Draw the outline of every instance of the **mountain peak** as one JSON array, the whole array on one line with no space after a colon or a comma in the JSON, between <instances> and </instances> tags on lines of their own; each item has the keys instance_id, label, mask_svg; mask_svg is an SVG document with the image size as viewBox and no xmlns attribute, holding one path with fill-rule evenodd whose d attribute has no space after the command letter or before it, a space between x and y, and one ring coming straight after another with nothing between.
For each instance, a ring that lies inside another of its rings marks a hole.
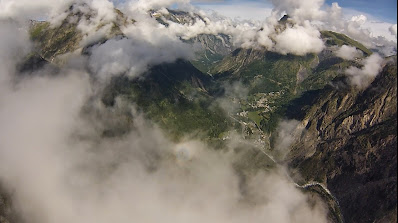
<instances>
[{"instance_id":1,"label":"mountain peak","mask_svg":"<svg viewBox=\"0 0 398 223\"><path fill-rule=\"evenodd\" d=\"M290 16L286 14L286 15L283 16L279 21L280 22L284 22L282 23L289 21L287 20L291 17Z\"/></svg>"},{"instance_id":2,"label":"mountain peak","mask_svg":"<svg viewBox=\"0 0 398 223\"><path fill-rule=\"evenodd\" d=\"M155 18L161 23L167 26L169 21L176 23L182 24L183 25L190 24L194 24L198 21L201 21L207 24L206 20L203 17L196 13L188 12L180 10L164 9L163 10L159 10L155 11L156 10L150 10L150 12L151 16Z\"/></svg>"}]
</instances>

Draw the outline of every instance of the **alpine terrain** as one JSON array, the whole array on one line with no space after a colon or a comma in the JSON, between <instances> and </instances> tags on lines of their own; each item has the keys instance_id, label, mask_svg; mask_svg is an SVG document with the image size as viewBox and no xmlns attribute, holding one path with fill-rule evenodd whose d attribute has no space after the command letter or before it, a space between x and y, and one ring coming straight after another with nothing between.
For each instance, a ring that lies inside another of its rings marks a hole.
<instances>
[{"instance_id":1,"label":"alpine terrain","mask_svg":"<svg viewBox=\"0 0 398 223\"><path fill-rule=\"evenodd\" d=\"M187 1L141 1L72 0L63 2L39 1L35 3L6 1L0 3L0 59L0 223L125 222L237 222L384 223L397 221L397 70L396 41L370 35L353 20L344 21L342 9L337 3L324 7L324 1L271 1L275 8L266 21L233 20L214 13L204 12Z\"/></svg>"}]
</instances>

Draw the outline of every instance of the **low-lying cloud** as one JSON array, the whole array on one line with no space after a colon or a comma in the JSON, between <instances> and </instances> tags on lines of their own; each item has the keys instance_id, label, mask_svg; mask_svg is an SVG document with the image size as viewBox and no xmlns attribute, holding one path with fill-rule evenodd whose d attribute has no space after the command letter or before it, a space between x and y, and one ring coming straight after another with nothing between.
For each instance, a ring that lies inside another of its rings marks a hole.
<instances>
[{"instance_id":1,"label":"low-lying cloud","mask_svg":"<svg viewBox=\"0 0 398 223\"><path fill-rule=\"evenodd\" d=\"M180 58L188 59L193 57L193 50L180 39L187 40L200 34L216 34L223 33L231 36L237 47L271 50L283 54L304 55L308 53L320 53L325 47L315 20L360 36L363 32L359 30L364 18L358 17L347 23L339 23L341 8L336 4L326 10L333 11L328 16L322 8L324 0L292 1L273 1L276 7L273 14L267 21L238 23L227 19L211 20L204 14L192 24L180 24L169 22L167 29L147 13L148 9L158 9L167 14L165 7L176 4L188 5L188 0L142 1L129 1L124 4L127 17L136 21L121 25L122 35L101 43L97 42L108 36L118 18L113 3L107 0L94 1L82 0L77 2L74 14L90 12L91 16L82 18L72 17L83 37L80 47L90 46L88 55L70 55L80 60L83 65L76 67L67 63L56 74L44 69L29 76L19 75L15 67L31 50L27 27L4 19L0 23L0 29L3 34L0 38L0 180L13 195L13 202L18 213L27 222L51 223L56 222L160 222L255 222L265 221L287 223L299 222L320 223L327 222L327 210L320 200L311 205L308 196L297 189L292 181L277 167L271 170L259 170L244 181L234 166L234 161L240 158L232 145L225 150L220 151L197 139L190 138L177 142L169 139L163 131L140 113L134 103L118 98L115 107L106 107L99 96L112 77L123 75L136 78L155 65L172 62ZM52 21L52 26L57 28L68 15L68 5L64 2L42 0L34 3L27 1L0 1L0 18L11 18L18 21L43 15ZM382 57L374 54L363 60L363 68L351 67L346 70L352 84L360 89L366 87L381 70ZM286 156L289 147L304 129L298 121L282 121L277 130L279 135L275 147L280 157ZM226 97L246 98L247 90L238 82L226 86ZM335 54L341 58L352 60L360 56L354 47L342 46ZM129 132L119 136L107 137L104 132L120 124L128 125ZM278 31L278 13L287 12L294 21ZM235 111L235 107L226 101L217 101L226 111ZM331 15L336 22L325 22ZM247 185L244 192L241 188L243 184Z\"/></svg>"},{"instance_id":2,"label":"low-lying cloud","mask_svg":"<svg viewBox=\"0 0 398 223\"><path fill-rule=\"evenodd\" d=\"M29 75L22 75L15 69L16 63L24 58L31 48L26 27L3 20L0 25L3 34L0 38L0 67L1 73L0 106L0 180L11 193L15 210L24 221L34 223L74 222L78 223L97 222L218 222L262 222L266 219L271 222L285 223L300 222L318 223L327 222L326 215L327 211L322 202L310 203L310 198L295 187L294 183L278 170L258 170L256 174L246 177L247 191L242 193L242 178L234 166L234 160L239 158L232 148L220 151L196 139L188 139L178 142L170 140L162 130L143 116L132 102L118 98L115 107L105 107L100 97L102 89L92 77L97 77L103 86L109 83L110 77L125 74L136 77L153 65L172 61L179 57L189 57L184 44L168 32L152 34L153 30L162 31L165 27L153 26L156 21L148 22L148 27L142 22L149 18L141 14L142 21L124 28L125 35L91 47L89 55L84 56L72 54L69 60L80 60L80 66L67 62L55 72L44 68ZM113 21L113 17L106 17L103 12L109 11L110 2L82 1L92 6L95 16L88 20L90 27L82 28L88 34L95 33L91 28L104 21ZM106 136L104 132L121 122L128 123L130 131L124 135ZM28 5L24 10L37 9Z\"/></svg>"},{"instance_id":3,"label":"low-lying cloud","mask_svg":"<svg viewBox=\"0 0 398 223\"><path fill-rule=\"evenodd\" d=\"M290 146L300 138L304 130L304 128L303 124L296 120L282 120L278 125L275 132L276 136L274 145L275 151L276 149L275 154L279 159L283 159L289 152Z\"/></svg>"},{"instance_id":4,"label":"low-lying cloud","mask_svg":"<svg viewBox=\"0 0 398 223\"><path fill-rule=\"evenodd\" d=\"M359 68L352 66L345 70L346 75L348 76L351 84L356 87L360 89L363 89L367 87L381 71L382 67L383 58L379 56L376 52L370 56L366 58L362 61L363 67Z\"/></svg>"},{"instance_id":5,"label":"low-lying cloud","mask_svg":"<svg viewBox=\"0 0 398 223\"><path fill-rule=\"evenodd\" d=\"M362 51L359 50L352 46L343 45L335 52L337 56L343 59L348 60L354 60L354 59L362 56L363 55Z\"/></svg>"},{"instance_id":6,"label":"low-lying cloud","mask_svg":"<svg viewBox=\"0 0 398 223\"><path fill-rule=\"evenodd\" d=\"M312 27L307 23L307 25L303 26L295 26L291 28L288 28L282 32L282 33L275 37L276 43L275 47L276 51L282 54L292 53L293 54L302 56L311 53L320 53L325 47L323 41L320 37L320 32Z\"/></svg>"},{"instance_id":7,"label":"low-lying cloud","mask_svg":"<svg viewBox=\"0 0 398 223\"><path fill-rule=\"evenodd\" d=\"M137 77L147 70L148 70L150 66L165 63L170 63L179 58L183 58L188 59L194 57L187 44L177 41L168 41L167 36L160 36L159 41L154 44L137 38L131 39L126 38L118 39L112 39L103 44L96 46L92 49L92 55L89 60L89 65L92 70L101 81L107 82L112 76L116 76L126 74L130 77Z\"/></svg>"},{"instance_id":8,"label":"low-lying cloud","mask_svg":"<svg viewBox=\"0 0 398 223\"><path fill-rule=\"evenodd\" d=\"M0 169L0 179L13 193L14 204L22 218L28 222L89 222L130 221L153 222L247 222L262 222L266 218L273 222L326 222L325 209L321 203L312 207L308 202L308 197L295 188L294 184L282 174L272 171L267 173L262 171L248 180L249 188L248 192L255 196L255 205L240 190L240 178L234 170L232 161L234 154L212 150L204 143L193 140L175 143L167 139L161 130L134 111L134 105L130 105L133 126L129 134L118 137L102 137L101 122L106 129L106 120L96 119L94 123L84 117L90 114L82 114L82 108L91 105L93 110L100 112L107 109L95 103L87 104L88 99L93 100L88 73L72 70L64 70L61 77L35 77L20 81L17 88L2 92L0 115L1 124Z\"/></svg>"}]
</instances>

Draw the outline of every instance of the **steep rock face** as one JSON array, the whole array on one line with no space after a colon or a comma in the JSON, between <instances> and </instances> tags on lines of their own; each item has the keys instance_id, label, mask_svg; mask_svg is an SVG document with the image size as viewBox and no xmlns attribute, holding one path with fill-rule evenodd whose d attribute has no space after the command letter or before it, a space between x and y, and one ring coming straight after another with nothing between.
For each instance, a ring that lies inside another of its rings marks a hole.
<instances>
[{"instance_id":1,"label":"steep rock face","mask_svg":"<svg viewBox=\"0 0 398 223\"><path fill-rule=\"evenodd\" d=\"M194 64L193 65L203 72L208 73L212 65L217 62L221 61L224 57L232 52L235 48L232 43L230 36L221 33L215 34L211 34L203 33L189 39L185 39L182 41L189 43L194 47L196 56L194 60L190 61ZM176 10L166 9L167 10L155 11L150 11L151 16L155 18L161 24L167 27L172 23L175 23L183 25L192 25L198 22L208 24L208 20L199 15L199 14Z\"/></svg>"},{"instance_id":2,"label":"steep rock face","mask_svg":"<svg viewBox=\"0 0 398 223\"><path fill-rule=\"evenodd\" d=\"M166 12L162 11L157 11L151 10L150 12L151 16L157 19L161 24L168 25L168 21L175 22L173 23L188 24L193 24L198 20L200 20L206 23L205 19L201 16L195 13L192 13L184 11L176 10L166 9L167 11Z\"/></svg>"},{"instance_id":3,"label":"steep rock face","mask_svg":"<svg viewBox=\"0 0 398 223\"><path fill-rule=\"evenodd\" d=\"M196 56L192 63L200 70L205 73L210 73L210 67L217 62L221 61L224 57L232 52L236 48L231 44L231 39L228 35L222 34L215 35L209 34L201 34L185 42L192 44L196 51Z\"/></svg>"},{"instance_id":4,"label":"steep rock face","mask_svg":"<svg viewBox=\"0 0 398 223\"><path fill-rule=\"evenodd\" d=\"M195 44L200 44L202 48L208 51L209 51L213 54L217 54L225 56L226 55L230 53L231 53L234 48L231 43L230 41L231 41L229 36L224 34L214 35L205 34L201 34L191 39L194 45Z\"/></svg>"},{"instance_id":5,"label":"steep rock face","mask_svg":"<svg viewBox=\"0 0 398 223\"><path fill-rule=\"evenodd\" d=\"M368 88L362 91L354 90L346 84L344 78L335 81L333 86L328 86L317 92L311 92L293 102L287 110L287 117L302 120L306 128L299 141L293 146L287 161L298 179L303 182L314 181L325 183L339 201L346 222L389 222L396 221L397 185L397 139L396 130L397 120L396 116L397 108L397 62L395 56L384 66L383 70Z\"/></svg>"},{"instance_id":6,"label":"steep rock face","mask_svg":"<svg viewBox=\"0 0 398 223\"><path fill-rule=\"evenodd\" d=\"M82 30L78 28L78 24L83 20L87 20L96 15L94 10L92 10L85 4L74 3L64 12L68 14L59 26L54 26L48 22L44 21L31 21L30 36L36 46L37 53L44 59L51 62L57 62L57 57L72 52L81 48L80 44L85 35ZM116 15L115 21L108 24L104 23L99 24L95 27L97 31L106 26L112 27L106 32L105 39L99 39L97 40L93 39L90 45L93 45L123 34L120 27L134 23L134 20L129 20L121 11L114 9L115 17ZM84 8L89 11L87 12L83 9Z\"/></svg>"}]
</instances>

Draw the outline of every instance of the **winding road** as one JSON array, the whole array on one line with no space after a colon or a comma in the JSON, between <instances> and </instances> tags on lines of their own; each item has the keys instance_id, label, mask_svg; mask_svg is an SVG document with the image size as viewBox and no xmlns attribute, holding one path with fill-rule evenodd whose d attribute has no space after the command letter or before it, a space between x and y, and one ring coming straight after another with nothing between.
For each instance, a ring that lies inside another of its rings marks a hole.
<instances>
[{"instance_id":1,"label":"winding road","mask_svg":"<svg viewBox=\"0 0 398 223\"><path fill-rule=\"evenodd\" d=\"M339 223L344 223L344 219L341 213L341 208L338 200L331 192L327 187L327 186L319 182L313 181L306 183L307 184L300 185L294 181L286 169L271 155L259 147L254 143L252 143L246 140L239 140L239 142L243 144L247 144L256 148L257 148L271 160L275 164L283 170L286 176L295 186L296 187L302 189L309 189L313 187L320 187L335 203L338 210L338 219ZM235 118L231 115L229 115L234 121L238 122L246 126L248 124ZM259 129L260 134L261 133L261 129ZM258 128L257 124L256 127Z\"/></svg>"}]
</instances>

